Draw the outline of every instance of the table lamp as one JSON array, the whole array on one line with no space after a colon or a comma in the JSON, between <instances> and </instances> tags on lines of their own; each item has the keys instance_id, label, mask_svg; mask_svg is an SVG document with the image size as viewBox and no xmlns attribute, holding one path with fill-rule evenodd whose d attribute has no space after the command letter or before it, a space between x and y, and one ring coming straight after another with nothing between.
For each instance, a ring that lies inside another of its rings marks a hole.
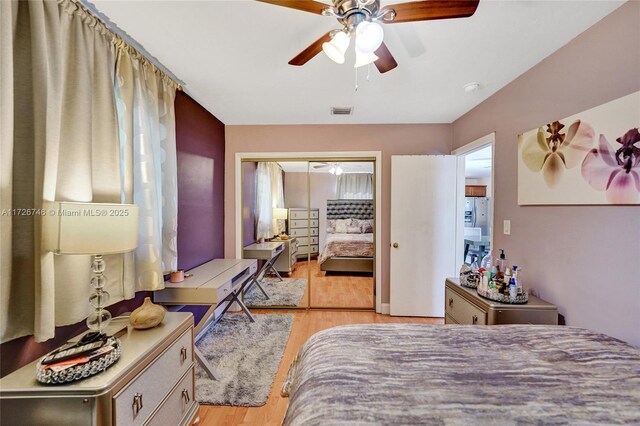
<instances>
[{"instance_id":1,"label":"table lamp","mask_svg":"<svg viewBox=\"0 0 640 426\"><path fill-rule=\"evenodd\" d=\"M103 289L107 281L104 275L105 267L103 255L129 252L137 248L138 232L138 206L130 204L87 203L75 202L53 202L46 205L46 214L43 218L44 244L47 249L58 255L93 255L91 285L94 291L88 300L95 310L87 317L86 323L89 329L101 333L111 320L111 313L104 308L109 300L109 293Z\"/></svg>"},{"instance_id":2,"label":"table lamp","mask_svg":"<svg viewBox=\"0 0 640 426\"><path fill-rule=\"evenodd\" d=\"M288 210L285 208L273 208L273 220L286 220L288 217ZM277 229L279 234L281 232L280 228L280 224L281 223L277 222Z\"/></svg>"}]
</instances>

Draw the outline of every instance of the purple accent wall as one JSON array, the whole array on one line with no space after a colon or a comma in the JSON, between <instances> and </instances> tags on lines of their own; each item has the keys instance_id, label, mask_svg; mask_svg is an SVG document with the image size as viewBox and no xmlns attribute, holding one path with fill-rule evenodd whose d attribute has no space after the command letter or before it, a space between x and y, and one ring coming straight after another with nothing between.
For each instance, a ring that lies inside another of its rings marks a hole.
<instances>
[{"instance_id":1,"label":"purple accent wall","mask_svg":"<svg viewBox=\"0 0 640 426\"><path fill-rule=\"evenodd\" d=\"M177 157L178 167L178 265L180 269L191 269L215 258L224 258L224 177L225 131L224 124L186 94L178 91L175 102Z\"/></svg>"},{"instance_id":2,"label":"purple accent wall","mask_svg":"<svg viewBox=\"0 0 640 426\"><path fill-rule=\"evenodd\" d=\"M257 167L257 162L242 162L242 202L243 234L243 247L251 244L255 242L255 230L256 224L255 215L256 189L255 182Z\"/></svg>"},{"instance_id":3,"label":"purple accent wall","mask_svg":"<svg viewBox=\"0 0 640 426\"><path fill-rule=\"evenodd\" d=\"M453 123L452 146L457 148L495 131L494 245L505 249L509 259L524 266L523 270L525 287L536 290L542 298L557 305L567 324L592 329L640 346L640 269L638 265L640 242L640 206L519 206L517 200L517 135L555 120L569 116L640 90L640 2L629 1ZM506 219L511 220L511 235L503 235L501 222ZM640 104L635 113L640 114Z\"/></svg>"}]
</instances>

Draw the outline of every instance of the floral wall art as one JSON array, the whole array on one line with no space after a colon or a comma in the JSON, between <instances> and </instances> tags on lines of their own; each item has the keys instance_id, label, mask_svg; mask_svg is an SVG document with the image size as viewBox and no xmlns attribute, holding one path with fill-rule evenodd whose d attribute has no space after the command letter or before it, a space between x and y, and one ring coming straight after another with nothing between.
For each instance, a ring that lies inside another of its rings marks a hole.
<instances>
[{"instance_id":1,"label":"floral wall art","mask_svg":"<svg viewBox=\"0 0 640 426\"><path fill-rule=\"evenodd\" d=\"M640 95L640 91L569 117L549 123L518 136L518 201L519 205L561 204L640 204Z\"/></svg>"}]
</instances>

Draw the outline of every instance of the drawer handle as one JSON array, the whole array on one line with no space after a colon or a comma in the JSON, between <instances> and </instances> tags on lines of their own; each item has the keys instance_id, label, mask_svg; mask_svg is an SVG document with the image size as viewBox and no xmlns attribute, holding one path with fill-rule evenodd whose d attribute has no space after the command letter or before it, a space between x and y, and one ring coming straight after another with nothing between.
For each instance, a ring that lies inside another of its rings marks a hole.
<instances>
[{"instance_id":1,"label":"drawer handle","mask_svg":"<svg viewBox=\"0 0 640 426\"><path fill-rule=\"evenodd\" d=\"M477 315L473 315L472 318L473 324L477 324L478 320L478 319Z\"/></svg>"},{"instance_id":2,"label":"drawer handle","mask_svg":"<svg viewBox=\"0 0 640 426\"><path fill-rule=\"evenodd\" d=\"M449 298L449 301L448 302L450 307L452 307L453 303L453 298Z\"/></svg>"},{"instance_id":3,"label":"drawer handle","mask_svg":"<svg viewBox=\"0 0 640 426\"><path fill-rule=\"evenodd\" d=\"M134 416L138 414L142 409L143 407L142 394L140 393L135 393L133 398L133 402L132 407L134 414Z\"/></svg>"},{"instance_id":4,"label":"drawer handle","mask_svg":"<svg viewBox=\"0 0 640 426\"><path fill-rule=\"evenodd\" d=\"M180 357L181 363L182 363L187 360L187 349L186 347L182 347L180 351Z\"/></svg>"},{"instance_id":5,"label":"drawer handle","mask_svg":"<svg viewBox=\"0 0 640 426\"><path fill-rule=\"evenodd\" d=\"M190 398L189 393L187 389L183 389L182 392L182 397L186 404L188 404L190 402Z\"/></svg>"}]
</instances>

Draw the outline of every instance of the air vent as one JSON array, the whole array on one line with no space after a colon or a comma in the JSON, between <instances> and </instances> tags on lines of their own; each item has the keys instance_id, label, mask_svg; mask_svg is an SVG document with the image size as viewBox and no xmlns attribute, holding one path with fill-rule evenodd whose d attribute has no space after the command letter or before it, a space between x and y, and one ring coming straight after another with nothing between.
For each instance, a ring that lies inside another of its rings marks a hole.
<instances>
[{"instance_id":1,"label":"air vent","mask_svg":"<svg viewBox=\"0 0 640 426\"><path fill-rule=\"evenodd\" d=\"M353 111L353 107L332 107L331 110L331 115L351 115Z\"/></svg>"}]
</instances>

